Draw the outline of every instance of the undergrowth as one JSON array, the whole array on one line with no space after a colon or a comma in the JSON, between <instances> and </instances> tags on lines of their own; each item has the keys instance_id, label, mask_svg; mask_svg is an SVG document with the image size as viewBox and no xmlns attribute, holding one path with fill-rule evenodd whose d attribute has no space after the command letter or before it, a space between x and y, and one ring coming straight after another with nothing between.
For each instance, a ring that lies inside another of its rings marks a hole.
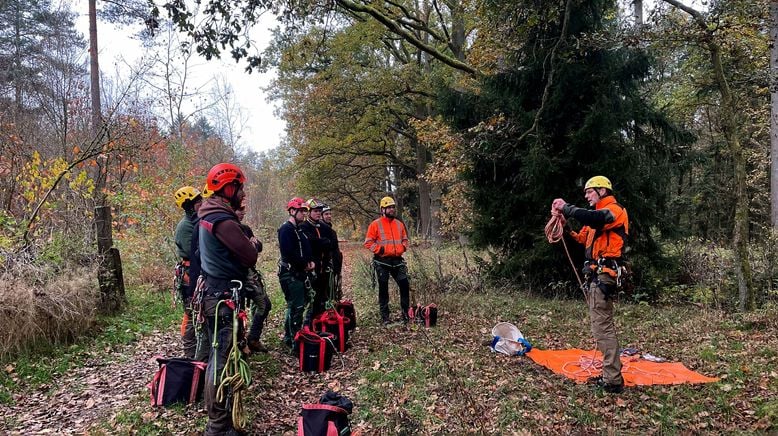
<instances>
[{"instance_id":1,"label":"undergrowth","mask_svg":"<svg viewBox=\"0 0 778 436\"><path fill-rule=\"evenodd\" d=\"M0 360L0 364L4 369L0 374L0 402L7 404L13 400L13 393L32 388L51 381L64 374L71 368L83 365L87 360L100 358L114 349L130 344L161 326L175 327L180 318L180 310L172 310L169 295L139 287L127 288L127 305L120 315L112 316L97 316L86 325L78 326L82 334L68 341L50 342L41 340L29 343L23 350L15 354L8 354ZM70 322L77 324L84 322L73 318Z\"/></svg>"}]
</instances>

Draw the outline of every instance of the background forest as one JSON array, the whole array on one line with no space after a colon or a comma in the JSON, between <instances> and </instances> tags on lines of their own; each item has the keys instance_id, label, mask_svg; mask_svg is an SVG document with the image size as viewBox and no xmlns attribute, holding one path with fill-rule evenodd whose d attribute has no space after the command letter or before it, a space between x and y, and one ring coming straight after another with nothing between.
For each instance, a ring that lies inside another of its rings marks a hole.
<instances>
[{"instance_id":1,"label":"background forest","mask_svg":"<svg viewBox=\"0 0 778 436\"><path fill-rule=\"evenodd\" d=\"M273 306L263 338L269 352L249 358L254 382L247 388L245 406L252 434L293 434L301 403L313 401L330 388L354 399L353 424L365 434L652 433L768 433L778 427L778 233L778 87L774 84L778 61L778 3L765 0L413 0L301 0L140 0L110 1L0 0L0 331L0 433L193 434L205 428L207 415L201 406L150 408L146 385L158 366L153 354L180 355L181 307L171 308L175 226L182 216L172 194L185 184L200 187L210 166L234 161L247 174L248 223L265 245L259 265ZM591 348L592 340L574 269L583 261L580 246L548 243L544 230L554 197L585 207L582 186L593 175L607 175L631 219L628 257L634 273L620 295L616 318L621 344L673 360L720 381L703 385L633 386L614 397L557 376L523 357L496 358L483 343L496 322L514 321L537 349ZM325 374L302 373L281 341L284 300L276 278L276 230L286 217L284 206L292 196L317 197L331 205L344 256L343 292L360 310L350 350ZM380 324L368 252L361 246L367 224L378 215L378 199L393 195L413 241L407 254L413 302L438 304L441 316L436 328ZM234 96L248 92L216 79L209 90L192 82L193 64L219 58L233 61L250 72L273 72L275 79L265 90L288 127L281 146L265 152L253 151L241 132L250 123L257 132L264 126L244 114ZM100 58L100 48L113 42L99 32L110 23L134 34L145 52L140 61L113 65ZM271 15L277 19L271 43L258 46L251 33ZM90 34L79 34L73 20L89 15Z\"/></svg>"},{"instance_id":2,"label":"background forest","mask_svg":"<svg viewBox=\"0 0 778 436\"><path fill-rule=\"evenodd\" d=\"M316 196L333 205L342 237L359 241L382 196L395 195L413 240L460 247L474 253L484 279L547 296L576 295L575 277L561 246L547 244L543 231L552 198L559 197L583 206L582 183L593 174L608 175L633 221L630 242L634 279L623 299L653 303L690 303L732 311L776 305L775 240L771 204L770 95L771 18L768 1L719 0L702 6L667 0L648 4L566 0L367 2L214 2L198 10L179 0L156 5L137 2L97 5L97 20L147 24L141 36L152 60L115 77L90 67L89 35L80 35L73 26L74 10L45 0L6 0L0 6L0 286L5 314L44 311L59 328L36 328L4 345L3 355L46 333L55 340L71 338L86 326L66 321L121 308L71 297L124 292L104 284L103 270L117 267L95 240L110 241L120 253L124 284L167 287L174 258L171 233L180 216L171 195L180 185L199 185L211 164L233 160L248 172L249 220L268 242L285 215L282 207L291 195ZM205 109L187 112L183 100L193 91L185 81L190 57L232 56L251 69L275 69L278 79L268 88L289 128L284 145L266 153L254 153L239 143L236 130L242 121L226 87L215 88ZM279 16L271 46L257 48L243 33L267 10ZM111 206L110 226L101 226L96 208ZM21 304L33 296L37 309Z\"/></svg>"}]
</instances>

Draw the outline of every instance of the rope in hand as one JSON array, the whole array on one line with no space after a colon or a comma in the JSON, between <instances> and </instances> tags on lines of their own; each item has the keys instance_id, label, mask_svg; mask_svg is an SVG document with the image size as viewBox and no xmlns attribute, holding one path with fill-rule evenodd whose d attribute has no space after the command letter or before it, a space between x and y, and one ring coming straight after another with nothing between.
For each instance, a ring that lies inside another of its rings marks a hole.
<instances>
[{"instance_id":1,"label":"rope in hand","mask_svg":"<svg viewBox=\"0 0 778 436\"><path fill-rule=\"evenodd\" d=\"M556 243L562 241L566 255L578 281L579 287L583 294L588 308L590 305L589 294L588 294L583 281L572 259L564 238L564 229L566 220L562 213L552 208L551 217L545 227L545 234L549 243ZM595 340L591 357L582 357L579 362L568 362L563 365L562 372L570 373L576 376L581 373L586 373L592 377L592 368L601 371L602 365L602 361L594 358L594 353L597 348ZM581 370L572 372L566 369L569 364L580 366Z\"/></svg>"},{"instance_id":2,"label":"rope in hand","mask_svg":"<svg viewBox=\"0 0 778 436\"><path fill-rule=\"evenodd\" d=\"M559 212L556 210L552 210L552 215L545 227L545 234L549 243L556 243L562 241L566 255L575 274L580 288L583 292L583 281L572 259L564 238L564 227L566 223L565 217ZM584 290L584 294L586 298L586 293Z\"/></svg>"}]
</instances>

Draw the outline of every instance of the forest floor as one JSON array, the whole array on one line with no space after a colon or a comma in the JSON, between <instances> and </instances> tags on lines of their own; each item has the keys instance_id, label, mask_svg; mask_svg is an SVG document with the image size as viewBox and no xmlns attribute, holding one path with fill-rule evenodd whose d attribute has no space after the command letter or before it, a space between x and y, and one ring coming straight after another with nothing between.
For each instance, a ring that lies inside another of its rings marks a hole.
<instances>
[{"instance_id":1,"label":"forest floor","mask_svg":"<svg viewBox=\"0 0 778 436\"><path fill-rule=\"evenodd\" d=\"M376 293L371 287L366 250L345 247L344 294L355 302L359 325L351 339L352 349L334 358L331 370L320 374L304 374L279 339L284 305L270 259L262 265L274 307L262 338L271 352L249 358L254 381L244 396L250 434L296 434L296 420L302 404L315 402L328 389L338 391L355 402L351 425L365 434L422 434L649 433L767 433L778 430L778 313L769 311L740 315L691 307L655 307L620 303L616 313L621 345L682 362L691 369L722 380L711 384L628 387L622 395L610 395L559 376L523 357L496 356L484 345L494 324L500 321L514 322L535 346L544 349L591 348L585 308L581 301L536 298L515 290L486 292L434 281L446 270L471 270L456 253L413 252L408 256L414 299L421 303L436 302L440 309L439 325L431 329L398 323L385 328L379 324ZM45 434L200 434L207 419L202 403L168 408L151 408L147 386L157 367L154 355L177 356L179 348L177 314L159 315L160 324L121 343L78 352L78 363L39 382L19 375L20 368L6 364L3 376L12 381L9 398L0 405L0 433L16 435ZM392 308L397 308L398 294L392 289Z\"/></svg>"}]
</instances>

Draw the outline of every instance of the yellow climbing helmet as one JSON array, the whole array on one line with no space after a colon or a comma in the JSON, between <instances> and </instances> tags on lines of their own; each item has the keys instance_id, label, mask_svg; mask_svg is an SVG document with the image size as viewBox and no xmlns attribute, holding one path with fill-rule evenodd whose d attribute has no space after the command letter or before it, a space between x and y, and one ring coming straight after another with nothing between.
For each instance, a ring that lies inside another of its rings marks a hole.
<instances>
[{"instance_id":1,"label":"yellow climbing helmet","mask_svg":"<svg viewBox=\"0 0 778 436\"><path fill-rule=\"evenodd\" d=\"M387 197L383 197L380 201L380 208L385 208L391 206L395 206L396 204L392 197L386 196Z\"/></svg>"},{"instance_id":2,"label":"yellow climbing helmet","mask_svg":"<svg viewBox=\"0 0 778 436\"><path fill-rule=\"evenodd\" d=\"M183 204L188 200L193 200L202 194L199 190L191 186L185 186L180 188L175 192L174 196L176 204L179 208L183 208Z\"/></svg>"},{"instance_id":3,"label":"yellow climbing helmet","mask_svg":"<svg viewBox=\"0 0 778 436\"><path fill-rule=\"evenodd\" d=\"M612 191L612 185L609 179L603 176L594 176L587 181L584 187L584 190L591 188L606 188Z\"/></svg>"},{"instance_id":4,"label":"yellow climbing helmet","mask_svg":"<svg viewBox=\"0 0 778 436\"><path fill-rule=\"evenodd\" d=\"M204 198L208 198L213 195L213 191L209 190L206 183L206 185L204 185L202 192L202 197Z\"/></svg>"}]
</instances>

